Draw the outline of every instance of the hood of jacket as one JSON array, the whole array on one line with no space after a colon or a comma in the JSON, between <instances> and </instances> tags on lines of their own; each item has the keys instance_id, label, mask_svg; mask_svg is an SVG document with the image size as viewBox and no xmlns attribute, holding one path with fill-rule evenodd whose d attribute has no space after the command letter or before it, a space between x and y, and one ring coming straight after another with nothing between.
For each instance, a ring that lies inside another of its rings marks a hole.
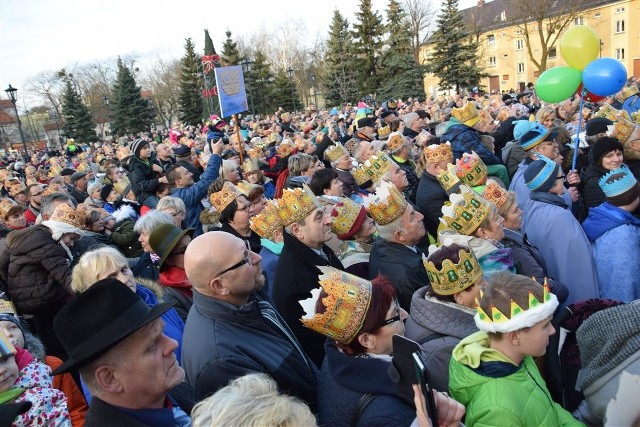
<instances>
[{"instance_id":1,"label":"hood of jacket","mask_svg":"<svg viewBox=\"0 0 640 427\"><path fill-rule=\"evenodd\" d=\"M635 217L630 213L606 202L598 206L590 208L587 219L583 222L582 226L588 239L593 243L600 237L608 231L619 226L627 224L630 225L640 226L640 219Z\"/></svg>"}]
</instances>

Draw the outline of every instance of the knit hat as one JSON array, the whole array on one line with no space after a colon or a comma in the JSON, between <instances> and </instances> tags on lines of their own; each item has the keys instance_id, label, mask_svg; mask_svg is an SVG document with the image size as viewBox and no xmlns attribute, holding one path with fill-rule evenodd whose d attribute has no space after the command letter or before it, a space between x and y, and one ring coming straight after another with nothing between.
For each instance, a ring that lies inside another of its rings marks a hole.
<instances>
[{"instance_id":1,"label":"knit hat","mask_svg":"<svg viewBox=\"0 0 640 427\"><path fill-rule=\"evenodd\" d=\"M587 121L585 127L586 132L586 136L594 136L601 133L606 133L608 129L607 127L613 124L612 121L604 117L596 117Z\"/></svg>"},{"instance_id":2,"label":"knit hat","mask_svg":"<svg viewBox=\"0 0 640 427\"><path fill-rule=\"evenodd\" d=\"M341 198L339 202L334 205L330 215L332 218L332 230L340 240L349 240L358 232L367 216L367 212L364 206L359 205L349 199Z\"/></svg>"},{"instance_id":3,"label":"knit hat","mask_svg":"<svg viewBox=\"0 0 640 427\"><path fill-rule=\"evenodd\" d=\"M601 161L603 157L612 151L618 150L622 153L624 149L622 144L616 138L610 137L605 136L597 140L593 146L592 146L590 151L593 161L597 166L602 167Z\"/></svg>"},{"instance_id":4,"label":"knit hat","mask_svg":"<svg viewBox=\"0 0 640 427\"><path fill-rule=\"evenodd\" d=\"M149 144L148 142L141 139L142 138L136 138L130 145L130 151L137 157L139 157L139 154L142 148Z\"/></svg>"},{"instance_id":5,"label":"knit hat","mask_svg":"<svg viewBox=\"0 0 640 427\"><path fill-rule=\"evenodd\" d=\"M525 183L530 190L534 190L542 192L549 192L553 186L556 180L559 167L556 163L544 156L538 154L539 160L535 160L528 166L524 173Z\"/></svg>"},{"instance_id":6,"label":"knit hat","mask_svg":"<svg viewBox=\"0 0 640 427\"><path fill-rule=\"evenodd\" d=\"M538 122L531 122L524 120L515 121L514 132L514 137L525 151L530 150L544 141L552 141L557 136L558 131L554 130L550 131Z\"/></svg>"},{"instance_id":7,"label":"knit hat","mask_svg":"<svg viewBox=\"0 0 640 427\"><path fill-rule=\"evenodd\" d=\"M113 191L114 187L112 184L108 184L104 185L100 192L100 199L104 201L107 201L108 196L110 195L111 191Z\"/></svg>"},{"instance_id":8,"label":"knit hat","mask_svg":"<svg viewBox=\"0 0 640 427\"><path fill-rule=\"evenodd\" d=\"M576 333L576 337L582 361L582 369L575 385L583 391L603 376L611 376L628 366L632 361L631 356L640 352L640 304L630 303L602 310L590 316L579 328Z\"/></svg>"}]
</instances>

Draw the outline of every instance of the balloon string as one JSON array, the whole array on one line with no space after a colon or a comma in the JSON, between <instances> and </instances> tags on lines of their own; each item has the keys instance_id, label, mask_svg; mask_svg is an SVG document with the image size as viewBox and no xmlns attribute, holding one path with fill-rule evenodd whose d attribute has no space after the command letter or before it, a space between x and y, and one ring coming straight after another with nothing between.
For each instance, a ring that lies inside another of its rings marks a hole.
<instances>
[{"instance_id":1,"label":"balloon string","mask_svg":"<svg viewBox=\"0 0 640 427\"><path fill-rule=\"evenodd\" d=\"M579 108L579 115L578 126L577 131L575 137L575 143L572 162L572 166L571 171L576 170L577 157L579 148L580 139L579 137L582 127L583 114L584 98L587 94L587 90L583 87L581 91L580 101Z\"/></svg>"}]
</instances>

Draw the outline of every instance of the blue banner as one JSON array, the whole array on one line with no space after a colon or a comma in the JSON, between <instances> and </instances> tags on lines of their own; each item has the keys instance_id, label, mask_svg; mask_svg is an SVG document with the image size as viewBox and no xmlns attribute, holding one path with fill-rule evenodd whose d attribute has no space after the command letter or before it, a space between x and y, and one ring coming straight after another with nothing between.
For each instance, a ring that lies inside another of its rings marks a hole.
<instances>
[{"instance_id":1,"label":"blue banner","mask_svg":"<svg viewBox=\"0 0 640 427\"><path fill-rule=\"evenodd\" d=\"M231 66L227 67L214 68L217 88L222 117L228 117L249 110L248 106L243 74L242 70L242 66Z\"/></svg>"}]
</instances>

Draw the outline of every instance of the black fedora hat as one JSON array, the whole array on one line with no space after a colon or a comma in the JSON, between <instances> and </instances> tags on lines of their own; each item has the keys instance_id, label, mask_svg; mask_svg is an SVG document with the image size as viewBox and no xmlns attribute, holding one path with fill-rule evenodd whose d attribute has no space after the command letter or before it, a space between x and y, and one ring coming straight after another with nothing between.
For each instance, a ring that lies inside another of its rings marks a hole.
<instances>
[{"instance_id":1,"label":"black fedora hat","mask_svg":"<svg viewBox=\"0 0 640 427\"><path fill-rule=\"evenodd\" d=\"M69 355L69 359L57 368L52 374L56 375L83 367L103 354L130 335L159 317L172 307L172 303L163 303L150 307L124 284L113 278L107 278L97 282L86 291L80 294L65 306L54 319L53 324L55 333Z\"/></svg>"},{"instance_id":2,"label":"black fedora hat","mask_svg":"<svg viewBox=\"0 0 640 427\"><path fill-rule=\"evenodd\" d=\"M186 233L193 238L194 229L189 229L183 230L172 224L161 224L152 231L149 237L149 244L155 253L160 257L159 266L161 267L171 252Z\"/></svg>"}]
</instances>

